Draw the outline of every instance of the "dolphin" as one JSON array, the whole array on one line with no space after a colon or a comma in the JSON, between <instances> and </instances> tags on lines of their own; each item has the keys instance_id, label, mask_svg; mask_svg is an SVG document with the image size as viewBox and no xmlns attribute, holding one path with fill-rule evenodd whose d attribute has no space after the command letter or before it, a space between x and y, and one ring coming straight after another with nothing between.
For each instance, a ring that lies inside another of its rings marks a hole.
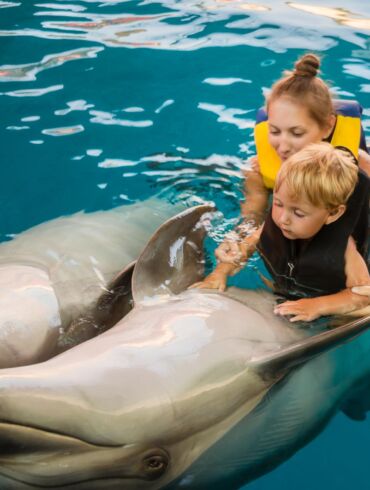
<instances>
[{"instance_id":1,"label":"dolphin","mask_svg":"<svg viewBox=\"0 0 370 490\"><path fill-rule=\"evenodd\" d=\"M137 261L132 274L133 309L111 329L42 363L0 370L0 488L4 490L57 489L95 490L172 489L236 489L281 463L320 432L333 415L348 401L357 383L370 375L370 336L366 331L370 318L351 319L337 318L335 328L307 325L296 326L272 313L275 297L266 292L230 290L226 293L203 290L186 290L187 286L198 280L203 270L201 243L212 208L201 206L185 211L163 224L150 240Z\"/></svg>"},{"instance_id":2,"label":"dolphin","mask_svg":"<svg viewBox=\"0 0 370 490\"><path fill-rule=\"evenodd\" d=\"M136 259L154 230L166 219L183 209L184 205L174 205L158 198L152 198L144 202L121 206L111 210L88 213L82 212L43 223L20 234L10 241L0 244L0 368L27 364L45 359L54 353L59 342L58 351L94 335L120 318L131 308L129 291L125 286L125 277L129 282L131 270L130 263ZM118 307L109 300L112 289L128 299Z\"/></svg>"}]
</instances>

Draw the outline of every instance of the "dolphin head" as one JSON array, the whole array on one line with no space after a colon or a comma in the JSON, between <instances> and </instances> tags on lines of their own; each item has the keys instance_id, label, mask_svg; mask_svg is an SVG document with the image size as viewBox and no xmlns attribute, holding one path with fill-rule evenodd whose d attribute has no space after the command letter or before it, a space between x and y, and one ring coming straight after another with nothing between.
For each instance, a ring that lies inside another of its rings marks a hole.
<instances>
[{"instance_id":1,"label":"dolphin head","mask_svg":"<svg viewBox=\"0 0 370 490\"><path fill-rule=\"evenodd\" d=\"M210 293L191 291L169 301L137 307L117 325L103 334L41 364L0 371L0 488L19 480L25 488L160 488L177 478L192 462L257 405L273 381L265 379L247 365L255 353L280 347L295 338L291 331L274 330L261 314L228 297Z\"/></svg>"},{"instance_id":2,"label":"dolphin head","mask_svg":"<svg viewBox=\"0 0 370 490\"><path fill-rule=\"evenodd\" d=\"M45 270L32 265L10 264L0 264L0 368L22 365L45 359L55 346L61 324L58 302L48 274Z\"/></svg>"}]
</instances>

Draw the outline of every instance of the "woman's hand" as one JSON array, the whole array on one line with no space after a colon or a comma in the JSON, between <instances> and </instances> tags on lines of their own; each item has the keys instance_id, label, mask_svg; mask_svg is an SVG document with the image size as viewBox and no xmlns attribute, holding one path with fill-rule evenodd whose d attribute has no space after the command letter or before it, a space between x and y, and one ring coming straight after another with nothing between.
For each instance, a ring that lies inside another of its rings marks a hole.
<instances>
[{"instance_id":1,"label":"woman's hand","mask_svg":"<svg viewBox=\"0 0 370 490\"><path fill-rule=\"evenodd\" d=\"M358 294L364 296L368 296L370 301L370 285L363 285L365 286L360 286L352 287L352 289L351 289L353 293Z\"/></svg>"},{"instance_id":2,"label":"woman's hand","mask_svg":"<svg viewBox=\"0 0 370 490\"><path fill-rule=\"evenodd\" d=\"M223 263L227 263L236 265L239 264L242 258L242 253L239 242L240 241L236 233L232 234L234 235L229 234L229 237L224 240L215 251L215 255L218 260Z\"/></svg>"},{"instance_id":3,"label":"woman's hand","mask_svg":"<svg viewBox=\"0 0 370 490\"><path fill-rule=\"evenodd\" d=\"M287 301L275 306L274 313L277 315L283 316L292 315L292 316L289 320L290 322L303 321L307 322L312 321L316 319L322 315L322 298L304 298L294 301Z\"/></svg>"},{"instance_id":4,"label":"woman's hand","mask_svg":"<svg viewBox=\"0 0 370 490\"><path fill-rule=\"evenodd\" d=\"M358 286L364 286L369 285L370 281L369 271L368 270L367 265L364 259L357 250L356 245L354 239L350 237L347 244L345 255L345 264L346 284L347 288Z\"/></svg>"},{"instance_id":5,"label":"woman's hand","mask_svg":"<svg viewBox=\"0 0 370 490\"><path fill-rule=\"evenodd\" d=\"M260 167L258 159L258 158L256 155L252 157L248 160L249 165L250 163L251 171L252 169L255 173L256 172L260 173Z\"/></svg>"},{"instance_id":6,"label":"woman's hand","mask_svg":"<svg viewBox=\"0 0 370 490\"><path fill-rule=\"evenodd\" d=\"M232 264L239 267L243 267L250 256L255 252L263 227L256 228L252 228L248 225L239 225L237 228L241 235L235 232L229 233L227 237L215 251L215 255L220 263L228 264Z\"/></svg>"}]
</instances>

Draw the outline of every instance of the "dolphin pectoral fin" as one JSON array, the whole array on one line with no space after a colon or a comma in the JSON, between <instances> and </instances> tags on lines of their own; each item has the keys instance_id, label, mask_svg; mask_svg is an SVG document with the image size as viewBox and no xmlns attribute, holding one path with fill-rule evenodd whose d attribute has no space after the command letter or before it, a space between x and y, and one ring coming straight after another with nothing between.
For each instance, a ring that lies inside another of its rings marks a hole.
<instances>
[{"instance_id":1,"label":"dolphin pectoral fin","mask_svg":"<svg viewBox=\"0 0 370 490\"><path fill-rule=\"evenodd\" d=\"M209 213L215 211L215 207L208 205L201 205L183 211L164 223L153 235L138 260L133 273L132 284L133 299L136 304L149 297L161 295L177 294L202 278L204 273L203 244Z\"/></svg>"},{"instance_id":2,"label":"dolphin pectoral fin","mask_svg":"<svg viewBox=\"0 0 370 490\"><path fill-rule=\"evenodd\" d=\"M367 375L362 381L358 383L354 391L352 391L350 396L346 399L344 403L341 407L342 412L346 415L351 419L357 421L362 421L366 419L366 415L370 408L370 384Z\"/></svg>"},{"instance_id":3,"label":"dolphin pectoral fin","mask_svg":"<svg viewBox=\"0 0 370 490\"><path fill-rule=\"evenodd\" d=\"M275 374L296 366L357 336L370 327L370 316L366 316L361 318L306 338L292 344L288 347L283 348L277 352L274 352L260 357L256 357L251 360L250 364L263 375Z\"/></svg>"},{"instance_id":4,"label":"dolphin pectoral fin","mask_svg":"<svg viewBox=\"0 0 370 490\"><path fill-rule=\"evenodd\" d=\"M92 311L87 315L75 319L68 327L58 341L59 353L92 338L101 333L109 329L125 316L131 310L133 306L131 287L131 280L136 261L133 261L115 276L98 299Z\"/></svg>"}]
</instances>

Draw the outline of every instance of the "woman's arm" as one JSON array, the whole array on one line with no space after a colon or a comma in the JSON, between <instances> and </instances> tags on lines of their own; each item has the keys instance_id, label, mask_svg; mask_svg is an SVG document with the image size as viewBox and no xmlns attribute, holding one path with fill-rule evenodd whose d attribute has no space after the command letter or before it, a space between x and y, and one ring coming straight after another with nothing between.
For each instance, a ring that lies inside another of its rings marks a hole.
<instances>
[{"instance_id":1,"label":"woman's arm","mask_svg":"<svg viewBox=\"0 0 370 490\"><path fill-rule=\"evenodd\" d=\"M262 222L268 206L268 191L264 184L262 176L259 170L257 158L255 157L252 162L252 168L244 171L245 180L244 185L245 200L241 205L241 213L244 218L249 219L253 219L257 224L261 224Z\"/></svg>"},{"instance_id":2,"label":"woman's arm","mask_svg":"<svg viewBox=\"0 0 370 490\"><path fill-rule=\"evenodd\" d=\"M358 160L359 166L370 178L370 155L365 151L361 149L359 149Z\"/></svg>"},{"instance_id":3,"label":"woman's arm","mask_svg":"<svg viewBox=\"0 0 370 490\"><path fill-rule=\"evenodd\" d=\"M351 236L348 241L347 248L345 254L345 264L346 284L347 288L358 286L366 285L370 284L370 279L368 269L365 261L361 255L357 250L355 242Z\"/></svg>"},{"instance_id":4,"label":"woman's arm","mask_svg":"<svg viewBox=\"0 0 370 490\"><path fill-rule=\"evenodd\" d=\"M244 192L246 197L245 201L241 203L241 212L244 222L237 227L233 233L226 237L216 250L215 254L219 261L227 263L234 263L240 252L238 243L240 235L253 234L256 229L263 223L268 205L268 191L265 186L259 168L257 157L251 158L251 169L245 170Z\"/></svg>"},{"instance_id":5,"label":"woman's arm","mask_svg":"<svg viewBox=\"0 0 370 490\"><path fill-rule=\"evenodd\" d=\"M353 287L351 291L357 294L363 295L368 297L370 301L370 287L368 284L367 286L363 286Z\"/></svg>"}]
</instances>

